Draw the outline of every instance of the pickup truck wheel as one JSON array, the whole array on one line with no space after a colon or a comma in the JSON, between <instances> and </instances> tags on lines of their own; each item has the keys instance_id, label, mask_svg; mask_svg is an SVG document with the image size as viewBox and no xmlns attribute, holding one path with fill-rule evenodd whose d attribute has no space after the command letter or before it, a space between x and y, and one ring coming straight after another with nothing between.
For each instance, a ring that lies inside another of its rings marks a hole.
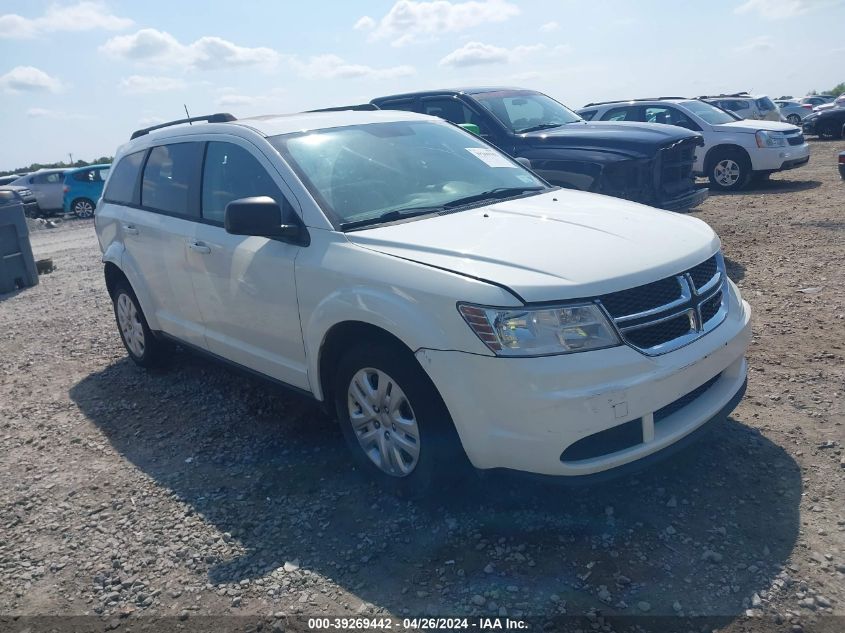
<instances>
[{"instance_id":1,"label":"pickup truck wheel","mask_svg":"<svg viewBox=\"0 0 845 633\"><path fill-rule=\"evenodd\" d=\"M86 198L81 198L74 201L71 206L71 210L78 218L91 218L94 214L95 206L93 202Z\"/></svg>"},{"instance_id":2,"label":"pickup truck wheel","mask_svg":"<svg viewBox=\"0 0 845 633\"><path fill-rule=\"evenodd\" d=\"M117 282L113 292L113 300L115 316L122 341L131 359L140 366L148 368L160 365L164 358L165 344L154 336L150 330L135 294L126 282Z\"/></svg>"},{"instance_id":3,"label":"pickup truck wheel","mask_svg":"<svg viewBox=\"0 0 845 633\"><path fill-rule=\"evenodd\" d=\"M466 461L450 416L438 393L411 353L396 346L377 343L355 347L342 356L335 375L334 388L335 407L342 432L356 464L380 484L398 496L414 498L423 496L456 474L458 466Z\"/></svg>"},{"instance_id":4,"label":"pickup truck wheel","mask_svg":"<svg viewBox=\"0 0 845 633\"><path fill-rule=\"evenodd\" d=\"M743 188L747 183L751 175L751 165L746 156L735 150L728 150L715 155L710 161L708 175L711 185L718 190L727 191L734 191Z\"/></svg>"}]
</instances>

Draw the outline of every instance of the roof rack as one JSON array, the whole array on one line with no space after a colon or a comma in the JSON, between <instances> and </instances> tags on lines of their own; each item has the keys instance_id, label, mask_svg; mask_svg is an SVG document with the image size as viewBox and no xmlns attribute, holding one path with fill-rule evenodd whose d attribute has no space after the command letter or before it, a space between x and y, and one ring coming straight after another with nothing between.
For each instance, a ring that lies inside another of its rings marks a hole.
<instances>
[{"instance_id":1,"label":"roof rack","mask_svg":"<svg viewBox=\"0 0 845 633\"><path fill-rule=\"evenodd\" d=\"M236 117L229 113L215 113L215 114L181 119L159 124L146 128L137 130L131 134L130 140L133 140L150 132L159 129L180 124L199 122L219 123L235 121Z\"/></svg>"},{"instance_id":2,"label":"roof rack","mask_svg":"<svg viewBox=\"0 0 845 633\"><path fill-rule=\"evenodd\" d=\"M345 111L367 111L380 110L376 105L369 103L353 105L332 107L310 110L306 111L310 113L322 112Z\"/></svg>"},{"instance_id":3,"label":"roof rack","mask_svg":"<svg viewBox=\"0 0 845 633\"><path fill-rule=\"evenodd\" d=\"M662 97L646 98L630 99L614 100L589 103L583 107L590 107L618 103L638 102L651 101L670 100L687 99L687 97L675 96L660 96Z\"/></svg>"}]
</instances>

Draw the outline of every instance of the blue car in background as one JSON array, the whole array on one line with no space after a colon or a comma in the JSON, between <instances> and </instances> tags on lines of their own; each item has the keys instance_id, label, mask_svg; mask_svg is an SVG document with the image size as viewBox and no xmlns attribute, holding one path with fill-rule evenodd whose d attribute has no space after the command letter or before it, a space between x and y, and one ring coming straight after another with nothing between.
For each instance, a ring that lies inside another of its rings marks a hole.
<instances>
[{"instance_id":1,"label":"blue car in background","mask_svg":"<svg viewBox=\"0 0 845 633\"><path fill-rule=\"evenodd\" d=\"M65 213L72 213L81 218L88 218L93 216L97 201L102 195L103 187L111 165L103 164L67 170L64 177L63 209Z\"/></svg>"}]
</instances>

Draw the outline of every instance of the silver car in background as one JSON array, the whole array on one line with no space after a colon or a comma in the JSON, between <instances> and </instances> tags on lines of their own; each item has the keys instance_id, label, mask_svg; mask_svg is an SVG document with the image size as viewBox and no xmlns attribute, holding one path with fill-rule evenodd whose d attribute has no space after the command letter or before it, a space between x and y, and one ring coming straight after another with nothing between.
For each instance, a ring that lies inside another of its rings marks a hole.
<instances>
[{"instance_id":1,"label":"silver car in background","mask_svg":"<svg viewBox=\"0 0 845 633\"><path fill-rule=\"evenodd\" d=\"M781 114L785 121L794 125L800 126L803 119L813 111L812 106L806 106L794 100L775 100L774 102L780 110Z\"/></svg>"},{"instance_id":2,"label":"silver car in background","mask_svg":"<svg viewBox=\"0 0 845 633\"><path fill-rule=\"evenodd\" d=\"M776 104L767 95L751 95L742 91L741 93L702 96L698 98L721 108L732 112L745 119L780 121L784 121Z\"/></svg>"},{"instance_id":3,"label":"silver car in background","mask_svg":"<svg viewBox=\"0 0 845 633\"><path fill-rule=\"evenodd\" d=\"M11 183L15 186L21 186L31 190L35 197L40 211L46 213L61 212L63 205L63 193L64 173L68 170L63 168L56 168L52 169L43 169L29 174Z\"/></svg>"}]
</instances>

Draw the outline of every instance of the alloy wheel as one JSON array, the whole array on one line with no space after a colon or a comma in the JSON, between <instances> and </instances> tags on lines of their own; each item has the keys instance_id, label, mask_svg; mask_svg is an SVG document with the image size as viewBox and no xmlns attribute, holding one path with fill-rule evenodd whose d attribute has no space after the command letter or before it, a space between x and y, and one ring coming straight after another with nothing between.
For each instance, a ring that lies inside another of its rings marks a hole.
<instances>
[{"instance_id":1,"label":"alloy wheel","mask_svg":"<svg viewBox=\"0 0 845 633\"><path fill-rule=\"evenodd\" d=\"M420 433L415 414L407 397L396 381L383 371L373 368L362 368L353 376L347 390L348 412L353 431L361 448L374 465L386 474L396 477L404 477L412 473L417 465L420 455Z\"/></svg>"},{"instance_id":2,"label":"alloy wheel","mask_svg":"<svg viewBox=\"0 0 845 633\"><path fill-rule=\"evenodd\" d=\"M797 125L795 126L800 125L801 121L800 117L796 114L791 114L787 116L787 120L790 124Z\"/></svg>"},{"instance_id":3,"label":"alloy wheel","mask_svg":"<svg viewBox=\"0 0 845 633\"><path fill-rule=\"evenodd\" d=\"M90 201L84 200L78 200L74 205L73 211L78 217L83 218L88 218L94 215L94 207Z\"/></svg>"},{"instance_id":4,"label":"alloy wheel","mask_svg":"<svg viewBox=\"0 0 845 633\"><path fill-rule=\"evenodd\" d=\"M740 165L732 159L723 159L716 163L714 167L714 178L720 185L727 188L735 186L739 180L741 175Z\"/></svg>"},{"instance_id":5,"label":"alloy wheel","mask_svg":"<svg viewBox=\"0 0 845 633\"><path fill-rule=\"evenodd\" d=\"M145 348L145 340L143 326L140 320L139 313L132 298L122 292L118 297L117 302L117 313L118 323L124 340L127 346L132 353L139 358L143 356Z\"/></svg>"}]
</instances>

